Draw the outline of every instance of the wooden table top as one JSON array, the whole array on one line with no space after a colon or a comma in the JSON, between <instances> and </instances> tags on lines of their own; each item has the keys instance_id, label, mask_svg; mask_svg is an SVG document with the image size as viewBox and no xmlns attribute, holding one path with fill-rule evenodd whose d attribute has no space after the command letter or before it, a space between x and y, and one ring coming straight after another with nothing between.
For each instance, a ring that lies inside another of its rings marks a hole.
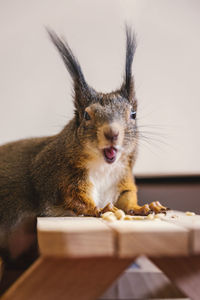
<instances>
[{"instance_id":1,"label":"wooden table top","mask_svg":"<svg viewBox=\"0 0 200 300\"><path fill-rule=\"evenodd\" d=\"M82 257L93 257L113 256L123 258L135 257L142 254L150 256L179 256L196 254L200 253L200 215L188 216L184 213L175 211L169 211L166 216L156 220L132 220L108 222L100 218L84 217L52 217L38 218L37 228L38 230L38 241L41 255L46 256L62 256L75 258Z\"/></svg>"},{"instance_id":2,"label":"wooden table top","mask_svg":"<svg viewBox=\"0 0 200 300\"><path fill-rule=\"evenodd\" d=\"M59 299L88 300L98 299L108 287L133 262L137 256L143 254L148 256L173 282L179 288L187 295L189 299L199 300L200 290L200 254L200 216L187 216L185 213L169 211L162 219L154 220L132 220L108 222L99 218L78 217L54 218L38 218L38 239L41 255L30 267L8 290L1 299L4 300L36 300L38 299L49 300ZM148 281L148 286L152 287L152 281Z\"/></svg>"}]
</instances>

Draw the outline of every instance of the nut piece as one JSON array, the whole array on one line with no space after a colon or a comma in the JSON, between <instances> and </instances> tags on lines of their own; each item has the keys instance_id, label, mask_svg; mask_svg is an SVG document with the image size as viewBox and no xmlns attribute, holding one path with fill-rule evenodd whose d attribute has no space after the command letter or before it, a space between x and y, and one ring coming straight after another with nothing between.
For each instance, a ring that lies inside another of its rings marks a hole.
<instances>
[{"instance_id":1,"label":"nut piece","mask_svg":"<svg viewBox=\"0 0 200 300\"><path fill-rule=\"evenodd\" d=\"M135 220L144 220L146 218L143 216L132 216L132 219Z\"/></svg>"},{"instance_id":2,"label":"nut piece","mask_svg":"<svg viewBox=\"0 0 200 300\"><path fill-rule=\"evenodd\" d=\"M177 216L179 215L172 215L171 218L176 219L180 218Z\"/></svg>"},{"instance_id":3,"label":"nut piece","mask_svg":"<svg viewBox=\"0 0 200 300\"><path fill-rule=\"evenodd\" d=\"M133 216L129 215L125 215L124 220L133 220Z\"/></svg>"},{"instance_id":4,"label":"nut piece","mask_svg":"<svg viewBox=\"0 0 200 300\"><path fill-rule=\"evenodd\" d=\"M188 216L194 216L196 214L194 212L190 212L188 211L184 213Z\"/></svg>"},{"instance_id":5,"label":"nut piece","mask_svg":"<svg viewBox=\"0 0 200 300\"><path fill-rule=\"evenodd\" d=\"M166 215L162 213L159 213L155 215L154 218L155 219L160 219L164 216Z\"/></svg>"},{"instance_id":6,"label":"nut piece","mask_svg":"<svg viewBox=\"0 0 200 300\"><path fill-rule=\"evenodd\" d=\"M100 216L103 218L106 217L110 215L113 215L114 213L110 211L108 211L104 213Z\"/></svg>"},{"instance_id":7,"label":"nut piece","mask_svg":"<svg viewBox=\"0 0 200 300\"><path fill-rule=\"evenodd\" d=\"M153 220L154 220L154 215L153 214L149 214L146 218L146 219Z\"/></svg>"},{"instance_id":8,"label":"nut piece","mask_svg":"<svg viewBox=\"0 0 200 300\"><path fill-rule=\"evenodd\" d=\"M119 220L123 220L125 216L125 214L123 210L119 209L115 212L116 219L117 218Z\"/></svg>"},{"instance_id":9,"label":"nut piece","mask_svg":"<svg viewBox=\"0 0 200 300\"><path fill-rule=\"evenodd\" d=\"M114 213L110 212L107 212L103 214L102 215L101 217L105 220L109 222L112 222L116 220L116 215L115 217Z\"/></svg>"}]
</instances>

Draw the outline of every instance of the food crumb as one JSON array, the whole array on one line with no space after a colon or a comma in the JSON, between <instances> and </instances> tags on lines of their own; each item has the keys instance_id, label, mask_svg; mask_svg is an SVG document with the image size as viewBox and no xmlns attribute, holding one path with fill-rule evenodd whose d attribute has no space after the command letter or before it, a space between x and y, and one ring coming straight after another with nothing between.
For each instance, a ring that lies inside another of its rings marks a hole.
<instances>
[{"instance_id":1,"label":"food crumb","mask_svg":"<svg viewBox=\"0 0 200 300\"><path fill-rule=\"evenodd\" d=\"M146 219L153 220L155 216L153 214L149 214L146 218Z\"/></svg>"},{"instance_id":2,"label":"food crumb","mask_svg":"<svg viewBox=\"0 0 200 300\"><path fill-rule=\"evenodd\" d=\"M155 214L154 219L159 219L159 217L160 216L156 215Z\"/></svg>"},{"instance_id":3,"label":"food crumb","mask_svg":"<svg viewBox=\"0 0 200 300\"><path fill-rule=\"evenodd\" d=\"M144 220L146 218L143 216L138 216L140 215L136 216L133 216L132 219L135 220Z\"/></svg>"},{"instance_id":4,"label":"food crumb","mask_svg":"<svg viewBox=\"0 0 200 300\"><path fill-rule=\"evenodd\" d=\"M123 210L119 209L115 212L115 217L119 220L123 220L125 218L125 214Z\"/></svg>"},{"instance_id":5,"label":"food crumb","mask_svg":"<svg viewBox=\"0 0 200 300\"><path fill-rule=\"evenodd\" d=\"M125 215L124 220L133 220L133 216L129 215Z\"/></svg>"},{"instance_id":6,"label":"food crumb","mask_svg":"<svg viewBox=\"0 0 200 300\"><path fill-rule=\"evenodd\" d=\"M136 215L126 215L124 211L120 209L118 209L114 212L112 211L108 211L102 214L101 217L103 219L107 221L111 222L119 220L121 221L122 220L147 220L158 221L162 219L165 215L164 213L157 213L159 214L152 213L146 216ZM190 212L186 212L187 215L195 215L195 213ZM178 216L176 215L172 215L171 218L178 218Z\"/></svg>"},{"instance_id":7,"label":"food crumb","mask_svg":"<svg viewBox=\"0 0 200 300\"><path fill-rule=\"evenodd\" d=\"M176 215L172 215L171 218L179 219L178 218L178 216Z\"/></svg>"},{"instance_id":8,"label":"food crumb","mask_svg":"<svg viewBox=\"0 0 200 300\"><path fill-rule=\"evenodd\" d=\"M156 214L154 217L154 219L161 219L163 216L163 214Z\"/></svg>"},{"instance_id":9,"label":"food crumb","mask_svg":"<svg viewBox=\"0 0 200 300\"><path fill-rule=\"evenodd\" d=\"M184 213L188 216L194 216L196 214L193 212L188 211Z\"/></svg>"},{"instance_id":10,"label":"food crumb","mask_svg":"<svg viewBox=\"0 0 200 300\"><path fill-rule=\"evenodd\" d=\"M113 212L107 212L103 214L102 215L101 217L105 220L111 222L117 220L117 219Z\"/></svg>"}]
</instances>

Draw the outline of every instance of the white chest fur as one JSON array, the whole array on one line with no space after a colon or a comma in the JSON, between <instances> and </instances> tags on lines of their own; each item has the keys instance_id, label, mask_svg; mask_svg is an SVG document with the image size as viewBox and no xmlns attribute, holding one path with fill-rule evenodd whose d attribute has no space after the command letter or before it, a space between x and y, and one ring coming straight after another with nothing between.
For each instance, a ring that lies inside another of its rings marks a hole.
<instances>
[{"instance_id":1,"label":"white chest fur","mask_svg":"<svg viewBox=\"0 0 200 300\"><path fill-rule=\"evenodd\" d=\"M123 173L124 167L120 161L118 161L112 164L110 164L101 161L101 162L90 165L89 172L89 179L93 186L91 195L97 207L102 208L106 206L109 202L114 204L117 200L119 196L118 186L119 180L123 177Z\"/></svg>"}]
</instances>

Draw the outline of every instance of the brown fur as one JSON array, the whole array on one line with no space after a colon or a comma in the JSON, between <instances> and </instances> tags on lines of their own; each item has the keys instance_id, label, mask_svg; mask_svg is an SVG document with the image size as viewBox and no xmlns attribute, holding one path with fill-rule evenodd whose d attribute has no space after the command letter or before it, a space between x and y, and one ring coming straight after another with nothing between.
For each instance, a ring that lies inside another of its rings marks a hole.
<instances>
[{"instance_id":1,"label":"brown fur","mask_svg":"<svg viewBox=\"0 0 200 300\"><path fill-rule=\"evenodd\" d=\"M135 41L130 29L127 28L127 46L125 76L122 88L114 92L107 94L98 93L86 83L79 64L66 42L61 41L54 33L49 32L51 39L59 51L64 62L74 81L74 94L75 113L74 117L59 134L49 137L29 139L14 142L0 147L0 250L8 257L15 258L23 253L31 243L35 243L35 235L31 236L35 231L35 223L31 221L32 229L27 232L26 228L27 220L35 220L37 216L61 216L79 214L99 216L102 210L96 205L92 196L93 185L90 181L88 174L90 166L103 157L103 148L119 145L120 160L124 166L124 177L117 182L119 197L115 205L129 213L149 213L150 209L145 210L137 205L137 190L133 180L132 169L136 157L138 136L136 120L130 118L131 110L136 112L137 104L135 97L134 84L131 69L135 48ZM18 247L17 252L14 251L14 243L20 240L19 232L23 232L23 240L22 247ZM117 141L107 139L105 134L118 134ZM89 114L90 120L84 119L85 109ZM28 240L27 244L23 241Z\"/></svg>"}]
</instances>

